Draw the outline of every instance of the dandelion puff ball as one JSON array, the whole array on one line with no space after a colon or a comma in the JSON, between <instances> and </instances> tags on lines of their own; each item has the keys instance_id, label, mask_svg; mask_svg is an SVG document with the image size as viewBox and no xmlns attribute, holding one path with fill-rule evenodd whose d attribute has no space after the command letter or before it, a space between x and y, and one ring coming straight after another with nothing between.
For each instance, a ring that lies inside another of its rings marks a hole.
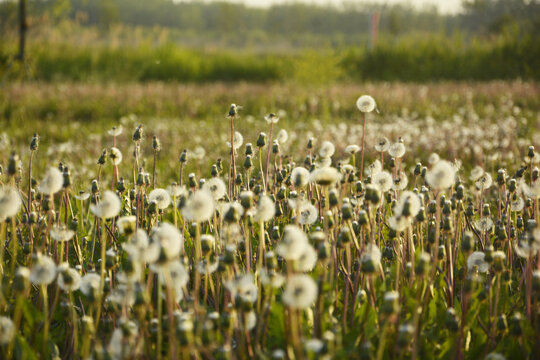
<instances>
[{"instance_id":1,"label":"dandelion puff ball","mask_svg":"<svg viewBox=\"0 0 540 360\"><path fill-rule=\"evenodd\" d=\"M54 281L57 275L56 270L56 265L54 261L49 257L41 254L37 256L37 257L30 272L30 281L35 285L48 285Z\"/></svg>"},{"instance_id":2,"label":"dandelion puff ball","mask_svg":"<svg viewBox=\"0 0 540 360\"><path fill-rule=\"evenodd\" d=\"M454 166L449 162L445 160L440 160L430 169L428 171L426 175L426 181L433 189L442 190L450 188L454 184L455 180L455 175L456 171Z\"/></svg>"},{"instance_id":3,"label":"dandelion puff ball","mask_svg":"<svg viewBox=\"0 0 540 360\"><path fill-rule=\"evenodd\" d=\"M314 280L308 275L301 274L291 276L287 281L282 297L283 303L287 306L294 309L304 309L308 308L313 304L317 297L318 291L318 287Z\"/></svg>"},{"instance_id":4,"label":"dandelion puff ball","mask_svg":"<svg viewBox=\"0 0 540 360\"><path fill-rule=\"evenodd\" d=\"M118 165L122 162L123 156L121 152L118 148L114 147L111 147L109 156L111 160L114 165Z\"/></svg>"},{"instance_id":5,"label":"dandelion puff ball","mask_svg":"<svg viewBox=\"0 0 540 360\"><path fill-rule=\"evenodd\" d=\"M103 193L102 198L98 204L91 204L90 207L91 212L96 216L105 219L112 218L117 216L121 209L121 200L113 191L108 190Z\"/></svg>"},{"instance_id":6,"label":"dandelion puff ball","mask_svg":"<svg viewBox=\"0 0 540 360\"><path fill-rule=\"evenodd\" d=\"M259 200L256 213L255 212L254 219L258 222L268 222L274 217L275 213L275 205L271 198L265 195L262 195Z\"/></svg>"},{"instance_id":7,"label":"dandelion puff ball","mask_svg":"<svg viewBox=\"0 0 540 360\"><path fill-rule=\"evenodd\" d=\"M297 167L292 170L291 175L291 179L294 186L299 189L306 187L308 185L310 173L309 172L306 168L302 167Z\"/></svg>"},{"instance_id":8,"label":"dandelion puff ball","mask_svg":"<svg viewBox=\"0 0 540 360\"><path fill-rule=\"evenodd\" d=\"M162 222L157 228L154 228L151 234L152 241L161 245L161 248L165 254L168 259L172 259L178 256L180 252L183 247L183 238L179 230L174 226L166 222Z\"/></svg>"},{"instance_id":9,"label":"dandelion puff ball","mask_svg":"<svg viewBox=\"0 0 540 360\"><path fill-rule=\"evenodd\" d=\"M64 182L62 172L56 168L52 167L47 170L47 172L45 176L40 183L37 190L41 193L51 195L56 193L61 190Z\"/></svg>"},{"instance_id":10,"label":"dandelion puff ball","mask_svg":"<svg viewBox=\"0 0 540 360\"><path fill-rule=\"evenodd\" d=\"M214 213L214 199L211 193L203 188L202 190L195 191L187 200L185 205L182 209L182 213L187 220L197 222L202 222L206 221L210 219Z\"/></svg>"},{"instance_id":11,"label":"dandelion puff ball","mask_svg":"<svg viewBox=\"0 0 540 360\"><path fill-rule=\"evenodd\" d=\"M357 99L356 104L357 107L361 112L366 113L372 112L376 107L376 103L372 96L366 95L362 95Z\"/></svg>"},{"instance_id":12,"label":"dandelion puff ball","mask_svg":"<svg viewBox=\"0 0 540 360\"><path fill-rule=\"evenodd\" d=\"M13 321L9 318L4 316L0 316L0 345L6 345L11 341L15 334L15 327Z\"/></svg>"},{"instance_id":13,"label":"dandelion puff ball","mask_svg":"<svg viewBox=\"0 0 540 360\"><path fill-rule=\"evenodd\" d=\"M202 189L208 191L212 196L215 201L217 201L225 197L226 193L226 186L224 182L220 178L216 177L209 180L204 184Z\"/></svg>"},{"instance_id":14,"label":"dandelion puff ball","mask_svg":"<svg viewBox=\"0 0 540 360\"><path fill-rule=\"evenodd\" d=\"M467 267L470 272L473 268L475 266L477 267L479 272L481 273L485 273L487 272L489 268L489 264L485 261L485 254L482 252L476 251L469 255L469 256L467 260Z\"/></svg>"},{"instance_id":15,"label":"dandelion puff ball","mask_svg":"<svg viewBox=\"0 0 540 360\"><path fill-rule=\"evenodd\" d=\"M158 188L151 191L148 198L149 202L155 201L158 208L162 210L166 208L170 205L171 201L170 195L168 191L164 189Z\"/></svg>"},{"instance_id":16,"label":"dandelion puff ball","mask_svg":"<svg viewBox=\"0 0 540 360\"><path fill-rule=\"evenodd\" d=\"M15 189L10 187L6 187L0 191L0 219L3 220L15 216L19 211L21 207L22 203L20 196Z\"/></svg>"}]
</instances>

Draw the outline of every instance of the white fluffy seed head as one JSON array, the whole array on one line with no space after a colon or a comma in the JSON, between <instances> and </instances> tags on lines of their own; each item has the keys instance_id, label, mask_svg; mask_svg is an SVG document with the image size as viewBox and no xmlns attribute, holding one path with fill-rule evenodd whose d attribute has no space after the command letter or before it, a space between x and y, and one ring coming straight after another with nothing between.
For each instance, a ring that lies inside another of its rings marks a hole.
<instances>
[{"instance_id":1,"label":"white fluffy seed head","mask_svg":"<svg viewBox=\"0 0 540 360\"><path fill-rule=\"evenodd\" d=\"M113 192L107 189L103 194L98 204L91 204L90 207L91 212L96 216L105 219L112 218L117 216L121 209L121 199Z\"/></svg>"},{"instance_id":2,"label":"white fluffy seed head","mask_svg":"<svg viewBox=\"0 0 540 360\"><path fill-rule=\"evenodd\" d=\"M426 175L426 180L429 185L434 189L439 190L444 190L450 188L454 184L456 171L454 166L449 162L445 160L440 160L430 169L428 171Z\"/></svg>"},{"instance_id":3,"label":"white fluffy seed head","mask_svg":"<svg viewBox=\"0 0 540 360\"><path fill-rule=\"evenodd\" d=\"M45 177L44 177L40 183L37 190L41 193L51 195L56 193L62 189L63 183L63 174L58 168L52 167L47 170Z\"/></svg>"},{"instance_id":4,"label":"white fluffy seed head","mask_svg":"<svg viewBox=\"0 0 540 360\"><path fill-rule=\"evenodd\" d=\"M268 222L274 217L275 213L275 205L273 201L266 195L261 195L258 203L257 210L254 216L254 220L258 222Z\"/></svg>"},{"instance_id":5,"label":"white fluffy seed head","mask_svg":"<svg viewBox=\"0 0 540 360\"><path fill-rule=\"evenodd\" d=\"M366 113L372 112L376 107L376 103L374 99L369 95L362 95L357 99L356 104L357 107L361 112Z\"/></svg>"},{"instance_id":6,"label":"white fluffy seed head","mask_svg":"<svg viewBox=\"0 0 540 360\"><path fill-rule=\"evenodd\" d=\"M308 275L301 274L299 275L294 275L288 278L286 284L282 297L283 303L287 306L294 309L305 309L310 307L316 300L318 293L318 287L314 280Z\"/></svg>"},{"instance_id":7,"label":"white fluffy seed head","mask_svg":"<svg viewBox=\"0 0 540 360\"><path fill-rule=\"evenodd\" d=\"M171 201L170 195L167 190L159 188L158 188L151 191L148 197L149 202L154 201L155 201L158 208L162 210L166 208L170 205Z\"/></svg>"},{"instance_id":8,"label":"white fluffy seed head","mask_svg":"<svg viewBox=\"0 0 540 360\"><path fill-rule=\"evenodd\" d=\"M202 190L198 190L193 193L186 201L185 205L182 209L182 213L187 220L197 222L203 222L209 220L213 216L214 212L214 199L211 193L203 188Z\"/></svg>"},{"instance_id":9,"label":"white fluffy seed head","mask_svg":"<svg viewBox=\"0 0 540 360\"><path fill-rule=\"evenodd\" d=\"M10 187L6 187L0 190L0 221L3 221L8 218L15 216L19 211L22 205L22 202L19 194L16 189Z\"/></svg>"}]
</instances>

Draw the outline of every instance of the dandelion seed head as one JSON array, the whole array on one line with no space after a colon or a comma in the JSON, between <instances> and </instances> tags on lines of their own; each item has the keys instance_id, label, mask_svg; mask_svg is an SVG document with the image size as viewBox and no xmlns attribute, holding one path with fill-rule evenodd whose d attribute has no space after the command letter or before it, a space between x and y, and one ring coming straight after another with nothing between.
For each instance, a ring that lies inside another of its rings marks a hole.
<instances>
[{"instance_id":1,"label":"dandelion seed head","mask_svg":"<svg viewBox=\"0 0 540 360\"><path fill-rule=\"evenodd\" d=\"M41 193L49 195L52 195L56 193L61 190L63 186L64 180L62 172L58 169L54 167L50 167L47 171L44 177L40 183L37 190Z\"/></svg>"},{"instance_id":2,"label":"dandelion seed head","mask_svg":"<svg viewBox=\"0 0 540 360\"><path fill-rule=\"evenodd\" d=\"M90 205L90 210L94 215L103 219L107 219L112 218L117 216L121 209L121 201L119 197L113 192L107 189L103 194L99 203Z\"/></svg>"},{"instance_id":3,"label":"dandelion seed head","mask_svg":"<svg viewBox=\"0 0 540 360\"><path fill-rule=\"evenodd\" d=\"M170 205L171 201L170 195L167 190L159 188L155 188L157 189L152 190L148 196L148 199L151 203L151 201L155 201L158 208L162 210L166 208Z\"/></svg>"},{"instance_id":4,"label":"dandelion seed head","mask_svg":"<svg viewBox=\"0 0 540 360\"><path fill-rule=\"evenodd\" d=\"M214 211L214 199L211 192L203 188L202 190L198 190L193 193L186 201L185 205L182 209L182 213L187 220L197 222L203 222L208 220L213 217Z\"/></svg>"},{"instance_id":5,"label":"dandelion seed head","mask_svg":"<svg viewBox=\"0 0 540 360\"><path fill-rule=\"evenodd\" d=\"M333 156L335 152L335 148L334 144L329 141L325 141L321 144L321 148L319 150L319 155L324 158L329 158Z\"/></svg>"},{"instance_id":6,"label":"dandelion seed head","mask_svg":"<svg viewBox=\"0 0 540 360\"><path fill-rule=\"evenodd\" d=\"M109 154L109 157L114 165L119 165L122 161L123 157L122 153L119 149L115 147L111 147Z\"/></svg>"},{"instance_id":7,"label":"dandelion seed head","mask_svg":"<svg viewBox=\"0 0 540 360\"><path fill-rule=\"evenodd\" d=\"M225 197L227 189L225 184L222 179L218 178L219 177L214 177L206 182L203 186L202 189L208 191L212 196L215 201L221 200L221 199Z\"/></svg>"},{"instance_id":8,"label":"dandelion seed head","mask_svg":"<svg viewBox=\"0 0 540 360\"><path fill-rule=\"evenodd\" d=\"M9 187L5 187L2 189L0 189L0 221L5 221L5 219L10 218L18 214L22 205L22 201L18 192L16 189Z\"/></svg>"},{"instance_id":9,"label":"dandelion seed head","mask_svg":"<svg viewBox=\"0 0 540 360\"><path fill-rule=\"evenodd\" d=\"M316 299L318 294L318 287L314 280L309 275L299 274L288 277L282 297L283 303L287 306L294 309L305 309L310 307Z\"/></svg>"},{"instance_id":10,"label":"dandelion seed head","mask_svg":"<svg viewBox=\"0 0 540 360\"><path fill-rule=\"evenodd\" d=\"M376 107L376 103L372 96L366 95L362 95L357 99L356 104L357 108L363 113L367 113L372 112Z\"/></svg>"},{"instance_id":11,"label":"dandelion seed head","mask_svg":"<svg viewBox=\"0 0 540 360\"><path fill-rule=\"evenodd\" d=\"M426 172L426 180L429 185L434 189L439 190L444 190L450 188L454 184L456 171L454 166L449 162L445 160L441 160Z\"/></svg>"},{"instance_id":12,"label":"dandelion seed head","mask_svg":"<svg viewBox=\"0 0 540 360\"><path fill-rule=\"evenodd\" d=\"M469 271L472 271L474 267L478 267L477 268L480 273L485 273L487 272L489 268L489 264L485 261L485 254L482 252L476 251L474 252L468 256L467 261L467 267Z\"/></svg>"},{"instance_id":13,"label":"dandelion seed head","mask_svg":"<svg viewBox=\"0 0 540 360\"><path fill-rule=\"evenodd\" d=\"M48 285L54 281L57 275L55 262L49 257L45 255L38 254L35 259L32 267L30 271L30 275L29 280L35 285Z\"/></svg>"}]
</instances>

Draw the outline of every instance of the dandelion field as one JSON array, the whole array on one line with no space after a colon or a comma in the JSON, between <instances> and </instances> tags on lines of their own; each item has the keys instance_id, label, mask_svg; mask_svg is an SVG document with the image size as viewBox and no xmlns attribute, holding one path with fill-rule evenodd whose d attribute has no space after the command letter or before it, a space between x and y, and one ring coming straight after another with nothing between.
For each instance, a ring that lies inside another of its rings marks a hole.
<instances>
[{"instance_id":1,"label":"dandelion field","mask_svg":"<svg viewBox=\"0 0 540 360\"><path fill-rule=\"evenodd\" d=\"M9 83L0 94L0 117L5 125L1 135L0 248L0 357L22 359L342 359L532 359L540 357L540 89L536 83L518 81L479 83L385 84L314 86L247 84L178 85L161 83L106 85Z\"/></svg>"}]
</instances>

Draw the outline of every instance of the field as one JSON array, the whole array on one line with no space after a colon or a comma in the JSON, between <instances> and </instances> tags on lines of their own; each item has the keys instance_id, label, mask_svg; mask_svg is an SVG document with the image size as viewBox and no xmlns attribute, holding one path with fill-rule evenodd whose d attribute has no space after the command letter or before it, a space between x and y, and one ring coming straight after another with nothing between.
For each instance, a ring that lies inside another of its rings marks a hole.
<instances>
[{"instance_id":1,"label":"field","mask_svg":"<svg viewBox=\"0 0 540 360\"><path fill-rule=\"evenodd\" d=\"M392 359L532 359L540 357L540 143L540 84L530 81L395 83L333 83L329 85L302 85L298 82L184 84L156 82L71 82L64 80L51 82L7 82L0 91L2 189L0 193L0 225L2 289L0 300L0 353L3 358L186 359Z\"/></svg>"}]
</instances>

